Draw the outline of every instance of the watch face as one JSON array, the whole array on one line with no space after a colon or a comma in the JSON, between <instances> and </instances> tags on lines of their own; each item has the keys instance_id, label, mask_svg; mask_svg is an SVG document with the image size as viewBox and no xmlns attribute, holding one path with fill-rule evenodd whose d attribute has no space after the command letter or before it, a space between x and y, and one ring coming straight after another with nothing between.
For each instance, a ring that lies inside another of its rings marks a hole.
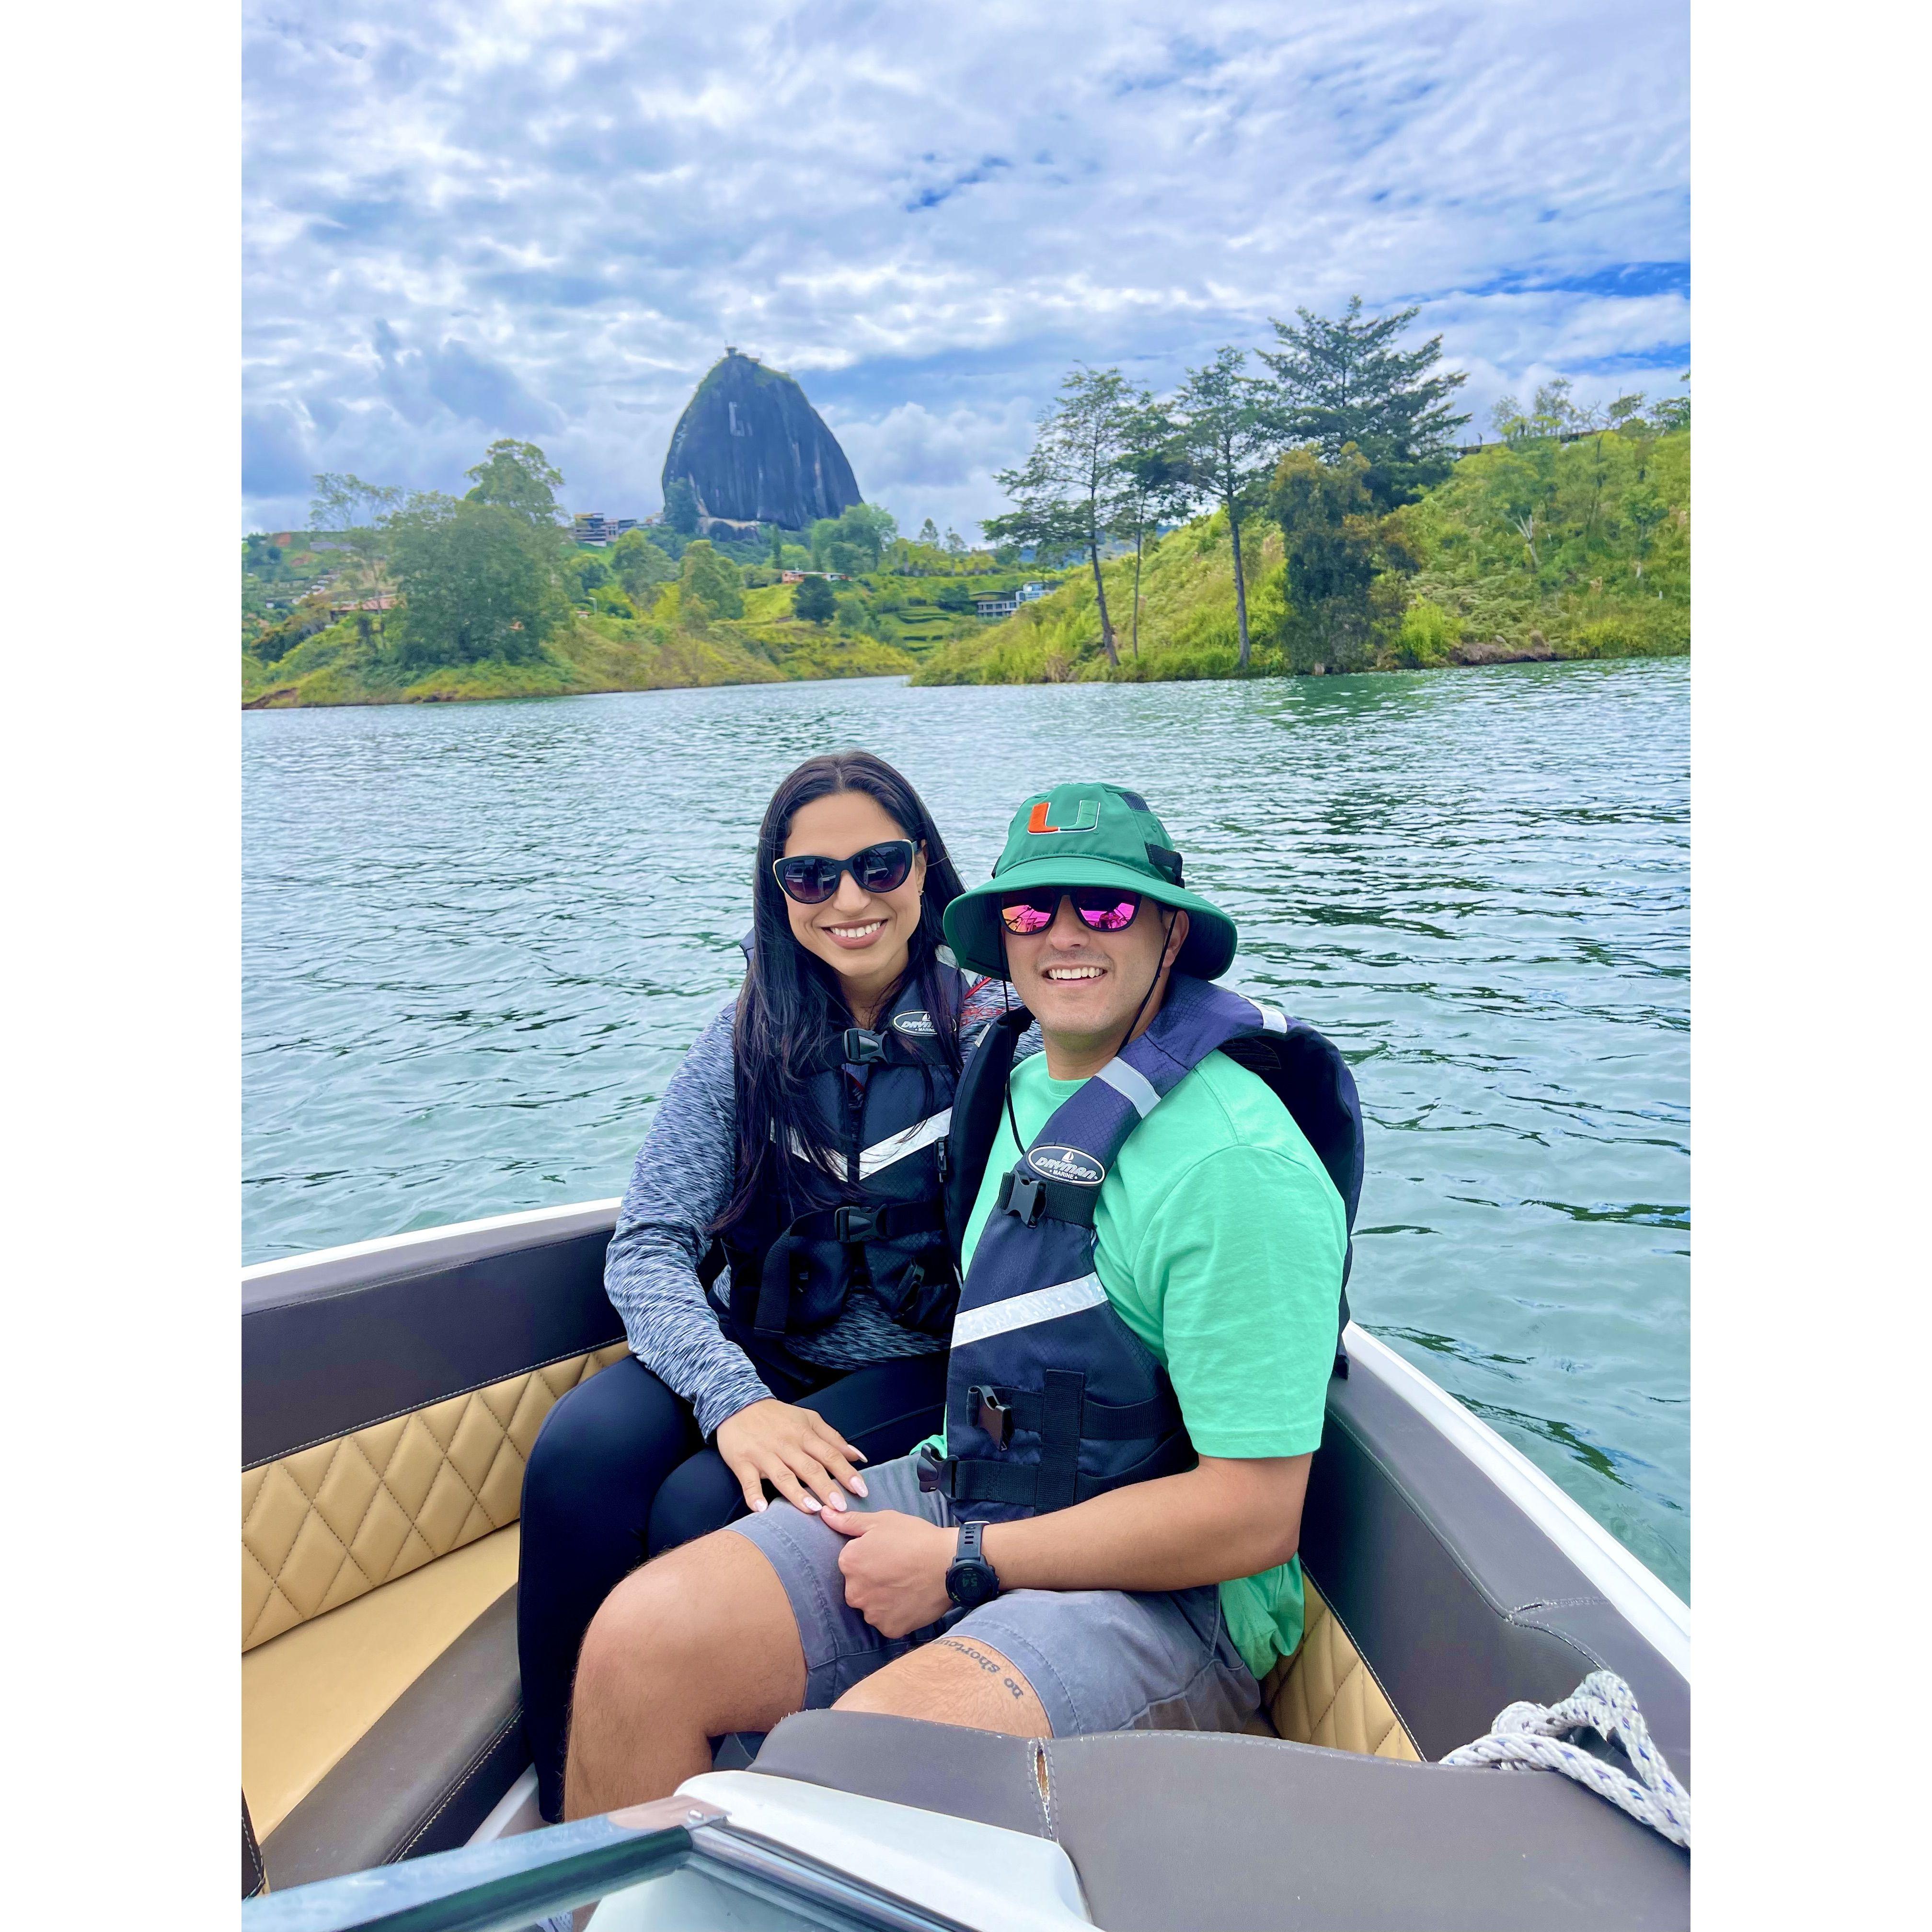
<instances>
[{"instance_id":1,"label":"watch face","mask_svg":"<svg viewBox=\"0 0 1932 1932\"><path fill-rule=\"evenodd\" d=\"M996 1594L996 1586L988 1566L982 1564L956 1564L950 1568L946 1579L948 1593L956 1604L968 1609L976 1607Z\"/></svg>"}]
</instances>

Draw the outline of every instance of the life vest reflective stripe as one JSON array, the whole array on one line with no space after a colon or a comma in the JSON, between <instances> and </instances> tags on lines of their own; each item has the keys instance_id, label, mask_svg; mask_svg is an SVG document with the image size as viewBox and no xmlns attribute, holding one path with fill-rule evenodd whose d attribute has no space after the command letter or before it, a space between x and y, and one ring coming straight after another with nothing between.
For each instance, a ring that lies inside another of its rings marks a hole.
<instances>
[{"instance_id":1,"label":"life vest reflective stripe","mask_svg":"<svg viewBox=\"0 0 1932 1932\"><path fill-rule=\"evenodd\" d=\"M858 1159L858 1178L862 1181L922 1149L945 1138L950 1128L952 1110L950 1104L942 1110L926 1118L904 1131L863 1149Z\"/></svg>"},{"instance_id":2,"label":"life vest reflective stripe","mask_svg":"<svg viewBox=\"0 0 1932 1932\"><path fill-rule=\"evenodd\" d=\"M1028 1327L1107 1304L1107 1294L1096 1274L1090 1273L1078 1280L1046 1287L955 1316L951 1345L956 1348Z\"/></svg>"},{"instance_id":3,"label":"life vest reflective stripe","mask_svg":"<svg viewBox=\"0 0 1932 1932\"><path fill-rule=\"evenodd\" d=\"M1166 1371L1113 1307L1094 1267L1094 1208L1126 1141L1185 1076L1217 1048L1258 1072L1289 1108L1336 1184L1352 1227L1363 1167L1360 1114L1352 1077L1336 1048L1312 1029L1210 983L1176 975L1153 1024L1054 1111L1004 1180L980 1236L953 1324L947 1388L946 1457L926 1456L920 1480L992 1520L1032 1514L1191 1466L1194 1454ZM953 1222L985 1166L1022 1016L1004 1022L969 1066L956 1101Z\"/></svg>"},{"instance_id":4,"label":"life vest reflective stripe","mask_svg":"<svg viewBox=\"0 0 1932 1932\"><path fill-rule=\"evenodd\" d=\"M946 1136L950 1127L952 1111L950 1106L901 1132L861 1150L856 1162L857 1178L863 1180ZM805 1138L794 1129L789 1137L788 1147L792 1156L801 1162L810 1162L811 1150Z\"/></svg>"},{"instance_id":5,"label":"life vest reflective stripe","mask_svg":"<svg viewBox=\"0 0 1932 1932\"><path fill-rule=\"evenodd\" d=\"M1100 1070L1096 1077L1127 1099L1143 1119L1150 1114L1162 1096L1138 1070L1117 1057Z\"/></svg>"}]
</instances>

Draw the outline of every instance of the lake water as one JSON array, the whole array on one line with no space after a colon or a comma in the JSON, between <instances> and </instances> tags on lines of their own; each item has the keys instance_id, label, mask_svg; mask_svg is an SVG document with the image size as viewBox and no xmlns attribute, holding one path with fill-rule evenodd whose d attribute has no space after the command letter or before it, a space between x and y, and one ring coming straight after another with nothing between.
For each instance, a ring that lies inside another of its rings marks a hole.
<instances>
[{"instance_id":1,"label":"lake water","mask_svg":"<svg viewBox=\"0 0 1932 1932\"><path fill-rule=\"evenodd\" d=\"M659 1096L692 1038L736 983L754 829L776 780L807 754L855 742L898 763L922 789L969 881L986 876L1012 808L1027 792L1066 778L1104 777L1143 790L1186 853L1190 881L1228 908L1244 934L1232 982L1318 1024L1352 1059L1370 1123L1352 1300L1358 1318L1492 1422L1680 1592L1688 1588L1688 670L1683 660L1241 683L915 690L892 680L487 704L244 715L244 1250L251 1261L448 1222L619 1193Z\"/></svg>"}]
</instances>

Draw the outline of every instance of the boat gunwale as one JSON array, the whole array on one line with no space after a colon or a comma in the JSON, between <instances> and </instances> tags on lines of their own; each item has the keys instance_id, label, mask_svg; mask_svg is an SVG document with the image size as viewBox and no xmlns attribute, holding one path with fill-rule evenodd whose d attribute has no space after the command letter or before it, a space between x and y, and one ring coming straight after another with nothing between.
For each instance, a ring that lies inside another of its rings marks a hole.
<instances>
[{"instance_id":1,"label":"boat gunwale","mask_svg":"<svg viewBox=\"0 0 1932 1932\"><path fill-rule=\"evenodd\" d=\"M414 1276L614 1229L622 1197L610 1197L443 1225L280 1258L246 1266L240 1272L243 1315L295 1302L353 1292Z\"/></svg>"},{"instance_id":2,"label":"boat gunwale","mask_svg":"<svg viewBox=\"0 0 1932 1932\"><path fill-rule=\"evenodd\" d=\"M1624 1619L1688 1685L1690 1680L1690 1606L1571 1496L1490 1424L1388 1345L1352 1321L1343 1335L1352 1372L1369 1372L1478 1469L1596 1588Z\"/></svg>"}]
</instances>

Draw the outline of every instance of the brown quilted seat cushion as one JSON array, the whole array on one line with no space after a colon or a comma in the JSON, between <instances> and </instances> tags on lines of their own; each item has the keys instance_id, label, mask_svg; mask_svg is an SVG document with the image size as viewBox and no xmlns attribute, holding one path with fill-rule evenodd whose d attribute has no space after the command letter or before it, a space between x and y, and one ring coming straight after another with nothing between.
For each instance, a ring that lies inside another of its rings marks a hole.
<instances>
[{"instance_id":1,"label":"brown quilted seat cushion","mask_svg":"<svg viewBox=\"0 0 1932 1932\"><path fill-rule=\"evenodd\" d=\"M298 1451L242 1474L243 1652L518 1520L525 1461L544 1418L560 1397L626 1351L621 1340L595 1352L564 1359Z\"/></svg>"},{"instance_id":2,"label":"brown quilted seat cushion","mask_svg":"<svg viewBox=\"0 0 1932 1932\"><path fill-rule=\"evenodd\" d=\"M1423 1762L1420 1753L1372 1670L1304 1568L1305 1622L1302 1642L1294 1658L1279 1661L1263 1684L1264 1708L1276 1735L1291 1742L1408 1762Z\"/></svg>"}]
</instances>

